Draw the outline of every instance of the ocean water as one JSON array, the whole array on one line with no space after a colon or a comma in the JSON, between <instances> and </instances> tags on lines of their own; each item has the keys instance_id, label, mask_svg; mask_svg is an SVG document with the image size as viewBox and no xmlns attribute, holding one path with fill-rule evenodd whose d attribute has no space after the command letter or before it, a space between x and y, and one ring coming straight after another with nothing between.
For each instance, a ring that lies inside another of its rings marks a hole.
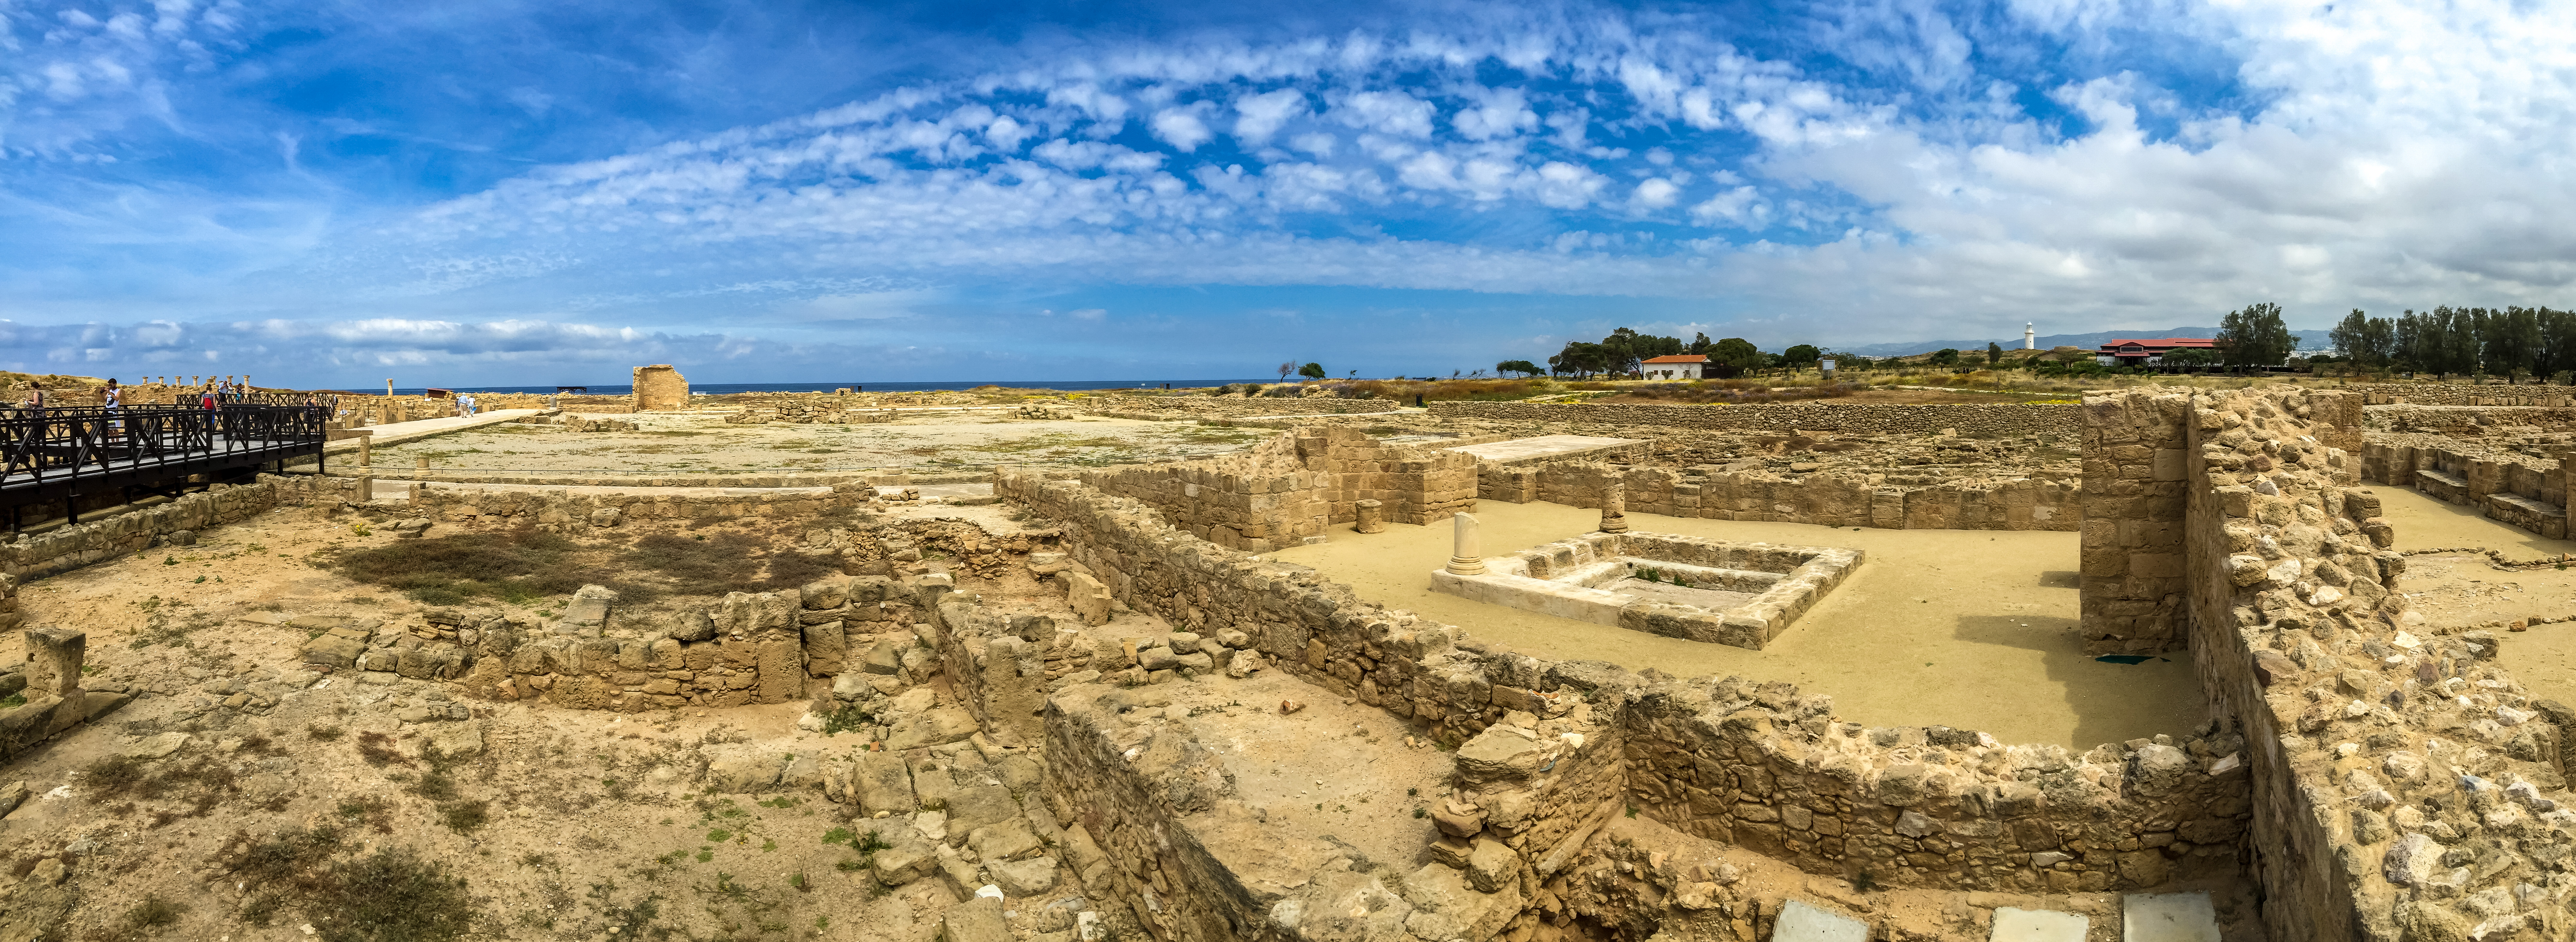
<instances>
[{"instance_id":1,"label":"ocean water","mask_svg":"<svg viewBox=\"0 0 2576 942\"><path fill-rule=\"evenodd\" d=\"M870 392L959 391L989 385L1006 387L1079 391L1115 389L1160 389L1166 382L1174 389L1204 387L1250 382L1276 382L1258 379L1179 379L1171 380L1002 380L911 382L834 381L732 384L691 383L692 393L721 394L751 392L828 392L845 387ZM552 394L558 390L556 386L521 386L513 387L450 387L451 391L486 393L523 393ZM587 386L588 395L627 395L633 391L629 384ZM396 387L397 395L421 395L426 389ZM372 390L353 389L349 392L368 392Z\"/></svg>"}]
</instances>

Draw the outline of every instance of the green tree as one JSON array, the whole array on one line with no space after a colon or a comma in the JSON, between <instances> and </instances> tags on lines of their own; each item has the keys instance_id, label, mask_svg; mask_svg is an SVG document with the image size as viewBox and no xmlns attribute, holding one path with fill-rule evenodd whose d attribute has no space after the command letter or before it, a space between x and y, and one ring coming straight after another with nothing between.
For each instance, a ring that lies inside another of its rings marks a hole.
<instances>
[{"instance_id":1,"label":"green tree","mask_svg":"<svg viewBox=\"0 0 2576 942\"><path fill-rule=\"evenodd\" d=\"M1998 363L2002 356L2002 348L1996 343L1990 342L1985 350L1986 360L1990 366Z\"/></svg>"},{"instance_id":2,"label":"green tree","mask_svg":"<svg viewBox=\"0 0 2576 942\"><path fill-rule=\"evenodd\" d=\"M1496 368L1497 376L1507 373L1518 373L1527 376L1535 376L1545 371L1527 360L1507 360L1497 363Z\"/></svg>"},{"instance_id":3,"label":"green tree","mask_svg":"<svg viewBox=\"0 0 2576 942\"><path fill-rule=\"evenodd\" d=\"M2218 358L2210 350L2198 348L2181 348L2167 352L2160 357L2163 364L2177 366L2204 366L2214 362Z\"/></svg>"},{"instance_id":4,"label":"green tree","mask_svg":"<svg viewBox=\"0 0 2576 942\"><path fill-rule=\"evenodd\" d=\"M2300 338L2289 333L2282 318L2280 305L2261 302L2230 313L2223 318L2217 340L2224 362L2231 366L2270 366L2284 363Z\"/></svg>"},{"instance_id":5,"label":"green tree","mask_svg":"<svg viewBox=\"0 0 2576 942\"><path fill-rule=\"evenodd\" d=\"M1695 338L1686 349L1687 353L1695 355L1705 355L1709 353L1713 344L1704 333L1695 333Z\"/></svg>"},{"instance_id":6,"label":"green tree","mask_svg":"<svg viewBox=\"0 0 2576 942\"><path fill-rule=\"evenodd\" d=\"M1933 364L1947 366L1957 364L1961 352L1954 348L1943 348L1933 352L1928 361Z\"/></svg>"},{"instance_id":7,"label":"green tree","mask_svg":"<svg viewBox=\"0 0 2576 942\"><path fill-rule=\"evenodd\" d=\"M1821 358L1821 351L1815 346L1802 344L1790 347L1781 355L1783 363L1790 366L1801 366L1813 364Z\"/></svg>"},{"instance_id":8,"label":"green tree","mask_svg":"<svg viewBox=\"0 0 2576 942\"><path fill-rule=\"evenodd\" d=\"M1319 380L1327 378L1328 374L1318 363L1310 362L1300 367L1297 372L1300 376Z\"/></svg>"},{"instance_id":9,"label":"green tree","mask_svg":"<svg viewBox=\"0 0 2576 942\"><path fill-rule=\"evenodd\" d=\"M1709 355L1714 361L1740 368L1748 368L1762 365L1765 358L1761 351L1748 341L1741 338L1727 338L1716 342L1710 349Z\"/></svg>"}]
</instances>

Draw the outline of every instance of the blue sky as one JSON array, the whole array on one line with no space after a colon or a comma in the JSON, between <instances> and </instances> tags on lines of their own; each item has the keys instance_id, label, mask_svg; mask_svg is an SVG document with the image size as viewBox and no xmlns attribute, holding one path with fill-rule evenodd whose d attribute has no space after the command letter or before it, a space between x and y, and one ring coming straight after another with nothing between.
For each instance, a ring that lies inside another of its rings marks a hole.
<instances>
[{"instance_id":1,"label":"blue sky","mask_svg":"<svg viewBox=\"0 0 2576 942\"><path fill-rule=\"evenodd\" d=\"M287 385L508 385L619 381L633 364L670 361L697 381L1254 377L1291 358L1374 377L1488 367L1622 327L1834 347L1898 340L2204 325L2250 301L2281 301L2297 325L2440 304L2568 304L2576 238L2547 211L2569 196L2576 11L2563 4L2057 0L1675 5L1253 4L504 4L0 2L0 368L112 375L240 373Z\"/></svg>"}]
</instances>

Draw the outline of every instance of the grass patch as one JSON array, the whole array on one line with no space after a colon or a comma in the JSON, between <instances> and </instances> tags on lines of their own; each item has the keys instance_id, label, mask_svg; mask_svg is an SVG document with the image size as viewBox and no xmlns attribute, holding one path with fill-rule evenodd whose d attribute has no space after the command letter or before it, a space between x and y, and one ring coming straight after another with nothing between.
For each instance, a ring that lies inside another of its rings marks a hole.
<instances>
[{"instance_id":1,"label":"grass patch","mask_svg":"<svg viewBox=\"0 0 2576 942\"><path fill-rule=\"evenodd\" d=\"M573 592L589 580L581 567L567 565L565 557L579 546L567 538L526 528L459 534L401 542L340 554L336 568L349 579L406 592L422 603L453 606L473 597L492 597L514 602Z\"/></svg>"},{"instance_id":2,"label":"grass patch","mask_svg":"<svg viewBox=\"0 0 2576 942\"><path fill-rule=\"evenodd\" d=\"M470 927L474 909L464 881L436 862L423 860L407 848L387 848L360 859L339 859L342 843L337 829L326 827L309 830L288 830L263 838L238 831L216 855L217 883L240 883L258 887L238 915L254 926L270 925L284 909L300 909L323 942L445 942L462 936Z\"/></svg>"}]
</instances>

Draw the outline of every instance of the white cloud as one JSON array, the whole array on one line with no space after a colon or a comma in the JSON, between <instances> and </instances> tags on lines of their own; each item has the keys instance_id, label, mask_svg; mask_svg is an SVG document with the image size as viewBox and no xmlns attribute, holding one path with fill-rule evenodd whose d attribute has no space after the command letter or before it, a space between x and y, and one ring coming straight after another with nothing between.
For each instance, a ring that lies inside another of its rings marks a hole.
<instances>
[{"instance_id":1,"label":"white cloud","mask_svg":"<svg viewBox=\"0 0 2576 942\"><path fill-rule=\"evenodd\" d=\"M1156 113L1151 122L1151 128L1156 137L1164 141L1183 153L1190 153L1214 136L1199 116L1202 105L1194 105L1164 109Z\"/></svg>"},{"instance_id":2,"label":"white cloud","mask_svg":"<svg viewBox=\"0 0 2576 942\"><path fill-rule=\"evenodd\" d=\"M1435 110L1432 104L1399 91L1364 91L1338 97L1329 114L1333 118L1346 126L1399 137L1426 138L1432 134L1431 118Z\"/></svg>"},{"instance_id":3,"label":"white cloud","mask_svg":"<svg viewBox=\"0 0 2576 942\"><path fill-rule=\"evenodd\" d=\"M1646 210L1654 210L1669 207L1676 202L1680 188L1671 181L1660 177L1646 179L1637 185L1631 196L1631 206Z\"/></svg>"},{"instance_id":4,"label":"white cloud","mask_svg":"<svg viewBox=\"0 0 2576 942\"><path fill-rule=\"evenodd\" d=\"M1234 127L1234 135L1247 145L1256 147L1265 143L1292 118L1306 116L1309 112L1304 92L1294 88L1284 88L1236 100L1234 107L1239 116Z\"/></svg>"}]
</instances>

